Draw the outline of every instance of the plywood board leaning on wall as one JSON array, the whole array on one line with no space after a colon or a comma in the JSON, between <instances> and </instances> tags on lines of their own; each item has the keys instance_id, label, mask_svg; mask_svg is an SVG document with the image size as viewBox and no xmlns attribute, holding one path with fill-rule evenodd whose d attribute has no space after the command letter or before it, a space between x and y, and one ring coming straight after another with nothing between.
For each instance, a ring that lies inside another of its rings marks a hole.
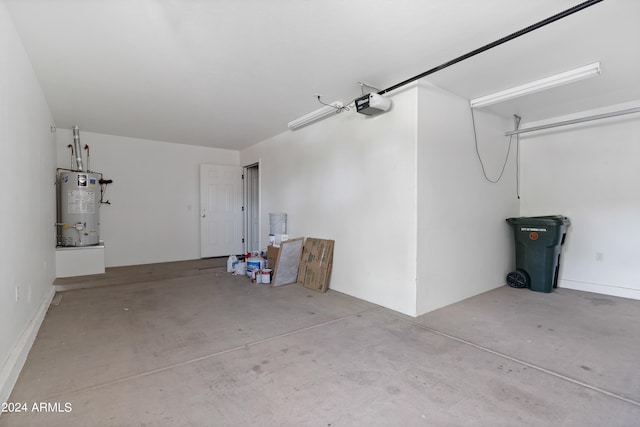
<instances>
[{"instance_id":1,"label":"plywood board leaning on wall","mask_svg":"<svg viewBox=\"0 0 640 427\"><path fill-rule=\"evenodd\" d=\"M305 243L298 273L298 283L309 289L315 290L321 292L327 292L329 285L329 280L331 271L334 245L334 240L328 240L313 238L308 238Z\"/></svg>"},{"instance_id":2,"label":"plywood board leaning on wall","mask_svg":"<svg viewBox=\"0 0 640 427\"><path fill-rule=\"evenodd\" d=\"M272 287L289 284L296 283L303 246L304 242L304 238L296 238L282 242L273 266L273 274Z\"/></svg>"},{"instance_id":3,"label":"plywood board leaning on wall","mask_svg":"<svg viewBox=\"0 0 640 427\"><path fill-rule=\"evenodd\" d=\"M278 247L272 246L268 246L267 251L267 257L268 267L272 269L274 269L276 260L279 253L280 248Z\"/></svg>"}]
</instances>

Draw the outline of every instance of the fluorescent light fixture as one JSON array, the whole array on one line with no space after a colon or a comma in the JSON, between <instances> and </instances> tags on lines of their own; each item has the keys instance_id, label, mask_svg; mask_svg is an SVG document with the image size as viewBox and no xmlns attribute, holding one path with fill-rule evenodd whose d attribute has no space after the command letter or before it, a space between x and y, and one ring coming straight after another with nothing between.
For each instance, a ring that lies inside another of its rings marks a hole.
<instances>
[{"instance_id":1,"label":"fluorescent light fixture","mask_svg":"<svg viewBox=\"0 0 640 427\"><path fill-rule=\"evenodd\" d=\"M336 101L328 105L322 107L312 112L294 120L288 123L288 128L294 130L292 129L297 129L310 123L321 119L329 115L334 114L341 111L341 108L344 106L342 101Z\"/></svg>"},{"instance_id":2,"label":"fluorescent light fixture","mask_svg":"<svg viewBox=\"0 0 640 427\"><path fill-rule=\"evenodd\" d=\"M534 93L595 76L600 74L600 61L592 64L581 67L548 77L491 94L473 99L469 102L472 108L478 108L490 105L518 97Z\"/></svg>"}]
</instances>

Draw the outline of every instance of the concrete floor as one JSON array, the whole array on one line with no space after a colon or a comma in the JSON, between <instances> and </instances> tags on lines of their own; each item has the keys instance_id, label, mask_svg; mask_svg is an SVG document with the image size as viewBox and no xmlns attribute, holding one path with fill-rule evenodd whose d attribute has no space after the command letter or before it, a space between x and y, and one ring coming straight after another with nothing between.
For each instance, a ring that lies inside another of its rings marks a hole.
<instances>
[{"instance_id":1,"label":"concrete floor","mask_svg":"<svg viewBox=\"0 0 640 427\"><path fill-rule=\"evenodd\" d=\"M162 265L112 269L102 278L89 278L85 285L110 285L62 292L62 299L49 310L10 401L27 403L28 412L1 415L0 426L399 426L640 426L640 302L562 289L546 294L503 287L414 319L334 291L322 295L295 285L272 288L226 273L220 259ZM34 412L32 404L49 403L61 412ZM81 287L84 279L57 281L57 286Z\"/></svg>"}]
</instances>

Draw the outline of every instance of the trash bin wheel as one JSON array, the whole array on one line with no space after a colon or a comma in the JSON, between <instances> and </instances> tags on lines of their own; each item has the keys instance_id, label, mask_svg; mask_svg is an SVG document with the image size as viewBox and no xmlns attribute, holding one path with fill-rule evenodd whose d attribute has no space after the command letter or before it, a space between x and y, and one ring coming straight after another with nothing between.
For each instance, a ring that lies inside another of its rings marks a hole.
<instances>
[{"instance_id":1,"label":"trash bin wheel","mask_svg":"<svg viewBox=\"0 0 640 427\"><path fill-rule=\"evenodd\" d=\"M522 270L517 270L509 273L506 278L508 286L515 288L527 288L529 285L529 280L527 274Z\"/></svg>"}]
</instances>

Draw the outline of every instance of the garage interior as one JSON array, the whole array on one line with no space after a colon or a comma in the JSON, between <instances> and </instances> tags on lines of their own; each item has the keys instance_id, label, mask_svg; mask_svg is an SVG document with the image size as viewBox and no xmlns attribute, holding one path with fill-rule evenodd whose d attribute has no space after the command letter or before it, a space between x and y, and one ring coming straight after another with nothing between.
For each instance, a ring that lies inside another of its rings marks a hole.
<instances>
[{"instance_id":1,"label":"garage interior","mask_svg":"<svg viewBox=\"0 0 640 427\"><path fill-rule=\"evenodd\" d=\"M0 361L1 425L634 425L640 417L640 376L635 368L640 351L638 242L640 205L636 160L640 154L640 57L634 54L640 3L625 0L543 1L515 6L508 1L413 2L260 2L143 0L139 2L0 1L1 140L5 155L0 266ZM317 292L295 284L272 287L226 271L227 256L268 247L270 213L287 212L287 235L335 241L328 293ZM552 293L510 288L504 279L515 267L513 232L505 218L564 214L570 219L556 284ZM59 247L59 170L82 168L73 159L81 151L86 169L111 180L99 199L99 245ZM371 116L357 112L358 98L375 94L391 106ZM214 205L222 199L229 205L233 224L222 230ZM286 125L320 108L331 113L298 128ZM596 69L591 75L556 84L550 81L584 67ZM497 45L491 43L554 16L559 18ZM212 176L232 179L212 184Z\"/></svg>"}]
</instances>

